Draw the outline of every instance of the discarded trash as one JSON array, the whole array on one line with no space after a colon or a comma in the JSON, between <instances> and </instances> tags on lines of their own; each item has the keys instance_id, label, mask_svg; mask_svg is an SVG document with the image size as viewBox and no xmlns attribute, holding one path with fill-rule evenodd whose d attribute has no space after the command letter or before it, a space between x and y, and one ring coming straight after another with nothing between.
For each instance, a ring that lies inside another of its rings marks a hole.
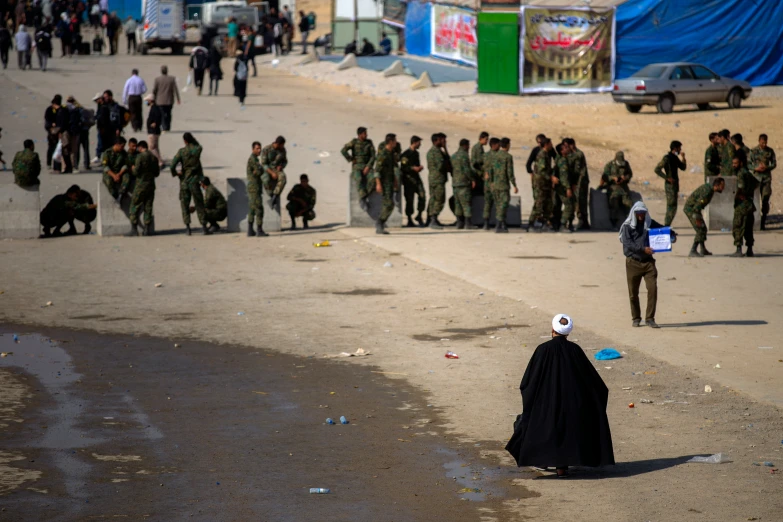
<instances>
[{"instance_id":1,"label":"discarded trash","mask_svg":"<svg viewBox=\"0 0 783 522\"><path fill-rule=\"evenodd\" d=\"M531 115L531 118L536 119L540 116L539 115L534 113L534 114Z\"/></svg>"},{"instance_id":2,"label":"discarded trash","mask_svg":"<svg viewBox=\"0 0 783 522\"><path fill-rule=\"evenodd\" d=\"M645 371L644 374L647 375L652 375L657 374L657 371Z\"/></svg>"},{"instance_id":3,"label":"discarded trash","mask_svg":"<svg viewBox=\"0 0 783 522\"><path fill-rule=\"evenodd\" d=\"M271 61L271 65L274 67L278 67L276 66L279 65L280 61L279 59L275 59Z\"/></svg>"},{"instance_id":4,"label":"discarded trash","mask_svg":"<svg viewBox=\"0 0 783 522\"><path fill-rule=\"evenodd\" d=\"M319 153L319 157L324 158L330 157L330 153L326 151L323 151Z\"/></svg>"},{"instance_id":5,"label":"discarded trash","mask_svg":"<svg viewBox=\"0 0 783 522\"><path fill-rule=\"evenodd\" d=\"M633 388L630 387L623 387L622 390L629 391Z\"/></svg>"},{"instance_id":6,"label":"discarded trash","mask_svg":"<svg viewBox=\"0 0 783 522\"><path fill-rule=\"evenodd\" d=\"M596 360L611 360L615 359L622 358L622 355L616 350L612 348L604 348L595 354L594 356Z\"/></svg>"},{"instance_id":7,"label":"discarded trash","mask_svg":"<svg viewBox=\"0 0 783 522\"><path fill-rule=\"evenodd\" d=\"M450 359L459 359L459 356L455 353L451 351L447 351L445 355L445 358Z\"/></svg>"},{"instance_id":8,"label":"discarded trash","mask_svg":"<svg viewBox=\"0 0 783 522\"><path fill-rule=\"evenodd\" d=\"M712 391L712 389L710 385L705 385L704 390L705 393L711 393Z\"/></svg>"},{"instance_id":9,"label":"discarded trash","mask_svg":"<svg viewBox=\"0 0 783 522\"><path fill-rule=\"evenodd\" d=\"M157 283L153 286L156 288L159 288L163 286L163 284L161 283Z\"/></svg>"},{"instance_id":10,"label":"discarded trash","mask_svg":"<svg viewBox=\"0 0 783 522\"><path fill-rule=\"evenodd\" d=\"M765 461L763 464L768 467L774 467L774 465L773 463L769 461Z\"/></svg>"},{"instance_id":11,"label":"discarded trash","mask_svg":"<svg viewBox=\"0 0 783 522\"><path fill-rule=\"evenodd\" d=\"M635 406L636 405L632 402L633 403L629 403L628 407L630 408L634 408Z\"/></svg>"},{"instance_id":12,"label":"discarded trash","mask_svg":"<svg viewBox=\"0 0 783 522\"><path fill-rule=\"evenodd\" d=\"M721 232L729 232L730 230L731 229L725 228L721 228Z\"/></svg>"},{"instance_id":13,"label":"discarded trash","mask_svg":"<svg viewBox=\"0 0 783 522\"><path fill-rule=\"evenodd\" d=\"M708 457L704 457L696 456L686 462L701 463L718 464L730 462L727 456L725 456L721 453L717 453Z\"/></svg>"},{"instance_id":14,"label":"discarded trash","mask_svg":"<svg viewBox=\"0 0 783 522\"><path fill-rule=\"evenodd\" d=\"M17 334L14 334L13 337L13 341L15 342L19 342L19 338Z\"/></svg>"},{"instance_id":15,"label":"discarded trash","mask_svg":"<svg viewBox=\"0 0 783 522\"><path fill-rule=\"evenodd\" d=\"M694 165L690 170L691 173L702 173L703 171L702 167L698 165Z\"/></svg>"},{"instance_id":16,"label":"discarded trash","mask_svg":"<svg viewBox=\"0 0 783 522\"><path fill-rule=\"evenodd\" d=\"M314 247L330 247L331 245L329 241L327 240L325 240L320 242L314 243L313 244Z\"/></svg>"},{"instance_id":17,"label":"discarded trash","mask_svg":"<svg viewBox=\"0 0 783 522\"><path fill-rule=\"evenodd\" d=\"M654 401L647 399L641 399L641 401L640 402L644 404L654 404Z\"/></svg>"},{"instance_id":18,"label":"discarded trash","mask_svg":"<svg viewBox=\"0 0 783 522\"><path fill-rule=\"evenodd\" d=\"M321 161L320 160L316 160L312 162L315 164L321 164Z\"/></svg>"},{"instance_id":19,"label":"discarded trash","mask_svg":"<svg viewBox=\"0 0 783 522\"><path fill-rule=\"evenodd\" d=\"M349 422L345 416L341 416L340 419L339 418L341 424L346 425L344 424L349 424Z\"/></svg>"},{"instance_id":20,"label":"discarded trash","mask_svg":"<svg viewBox=\"0 0 783 522\"><path fill-rule=\"evenodd\" d=\"M174 346L174 348L179 348L182 346L179 344L175 343Z\"/></svg>"},{"instance_id":21,"label":"discarded trash","mask_svg":"<svg viewBox=\"0 0 783 522\"><path fill-rule=\"evenodd\" d=\"M47 301L45 305L47 307L53 306L53 302L51 301Z\"/></svg>"},{"instance_id":22,"label":"discarded trash","mask_svg":"<svg viewBox=\"0 0 783 522\"><path fill-rule=\"evenodd\" d=\"M330 418L327 418L325 422L327 423L325 424L333 425L335 424L334 420Z\"/></svg>"},{"instance_id":23,"label":"discarded trash","mask_svg":"<svg viewBox=\"0 0 783 522\"><path fill-rule=\"evenodd\" d=\"M478 488L467 488L467 487L459 490L459 493L481 493L482 490Z\"/></svg>"},{"instance_id":24,"label":"discarded trash","mask_svg":"<svg viewBox=\"0 0 783 522\"><path fill-rule=\"evenodd\" d=\"M8 356L13 355L13 352L2 352L1 354L0 352L0 357L2 357L4 358Z\"/></svg>"},{"instance_id":25,"label":"discarded trash","mask_svg":"<svg viewBox=\"0 0 783 522\"><path fill-rule=\"evenodd\" d=\"M236 314L239 316L244 316L245 314L245 312L241 312L241 311Z\"/></svg>"},{"instance_id":26,"label":"discarded trash","mask_svg":"<svg viewBox=\"0 0 783 522\"><path fill-rule=\"evenodd\" d=\"M774 348L770 346L761 346L757 348L763 350L770 350Z\"/></svg>"},{"instance_id":27,"label":"discarded trash","mask_svg":"<svg viewBox=\"0 0 783 522\"><path fill-rule=\"evenodd\" d=\"M716 364L715 368L718 369L720 369L721 368L720 364Z\"/></svg>"},{"instance_id":28,"label":"discarded trash","mask_svg":"<svg viewBox=\"0 0 783 522\"><path fill-rule=\"evenodd\" d=\"M326 488L310 488L309 490L310 494L328 494L330 493L330 489Z\"/></svg>"},{"instance_id":29,"label":"discarded trash","mask_svg":"<svg viewBox=\"0 0 783 522\"><path fill-rule=\"evenodd\" d=\"M389 268L393 267L393 264L390 262L388 261L384 263L383 267L385 268Z\"/></svg>"},{"instance_id":30,"label":"discarded trash","mask_svg":"<svg viewBox=\"0 0 783 522\"><path fill-rule=\"evenodd\" d=\"M340 352L340 354L330 355L326 355L323 357L328 358L347 357L351 357L366 356L371 354L360 347L355 353Z\"/></svg>"}]
</instances>

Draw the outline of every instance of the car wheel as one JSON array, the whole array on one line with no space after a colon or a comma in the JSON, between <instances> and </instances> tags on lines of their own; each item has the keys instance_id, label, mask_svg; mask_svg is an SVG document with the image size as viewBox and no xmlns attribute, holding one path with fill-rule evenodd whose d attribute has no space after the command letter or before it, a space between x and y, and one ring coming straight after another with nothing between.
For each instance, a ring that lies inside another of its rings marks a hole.
<instances>
[{"instance_id":1,"label":"car wheel","mask_svg":"<svg viewBox=\"0 0 783 522\"><path fill-rule=\"evenodd\" d=\"M742 95L738 89L735 89L730 92L728 99L728 104L730 108L737 109L741 108L742 99Z\"/></svg>"},{"instance_id":2,"label":"car wheel","mask_svg":"<svg viewBox=\"0 0 783 522\"><path fill-rule=\"evenodd\" d=\"M697 104L698 109L701 110L709 110L710 108L710 104L708 103L699 103L701 104Z\"/></svg>"},{"instance_id":3,"label":"car wheel","mask_svg":"<svg viewBox=\"0 0 783 522\"><path fill-rule=\"evenodd\" d=\"M657 109L659 113L667 114L672 112L674 105L674 97L670 94L663 94L659 99L657 105Z\"/></svg>"},{"instance_id":4,"label":"car wheel","mask_svg":"<svg viewBox=\"0 0 783 522\"><path fill-rule=\"evenodd\" d=\"M639 113L642 107L641 105L637 105L625 104L626 108L628 112L633 113Z\"/></svg>"}]
</instances>

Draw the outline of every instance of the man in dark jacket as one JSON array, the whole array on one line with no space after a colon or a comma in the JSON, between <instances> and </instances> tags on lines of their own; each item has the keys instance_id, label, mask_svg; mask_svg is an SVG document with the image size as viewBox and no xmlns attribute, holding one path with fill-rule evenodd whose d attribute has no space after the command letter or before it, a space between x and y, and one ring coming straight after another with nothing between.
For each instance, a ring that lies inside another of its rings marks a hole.
<instances>
[{"instance_id":1,"label":"man in dark jacket","mask_svg":"<svg viewBox=\"0 0 783 522\"><path fill-rule=\"evenodd\" d=\"M47 132L47 145L46 161L47 167L52 167L52 157L57 146L59 139L60 128L57 125L57 114L62 108L62 96L58 94L53 97L50 106L46 109L44 117L45 129Z\"/></svg>"},{"instance_id":2,"label":"man in dark jacket","mask_svg":"<svg viewBox=\"0 0 783 522\"><path fill-rule=\"evenodd\" d=\"M48 59L51 55L52 49L50 29L48 26L43 26L35 33L36 50L41 70L46 72Z\"/></svg>"},{"instance_id":3,"label":"man in dark jacket","mask_svg":"<svg viewBox=\"0 0 783 522\"><path fill-rule=\"evenodd\" d=\"M150 108L147 120L148 144L148 149L158 160L159 167L163 167L163 162L159 147L159 140L161 132L162 118L162 112L159 107L155 104L155 99L152 94L148 94L145 98Z\"/></svg>"},{"instance_id":4,"label":"man in dark jacket","mask_svg":"<svg viewBox=\"0 0 783 522\"><path fill-rule=\"evenodd\" d=\"M103 100L99 107L96 119L101 146L99 156L105 151L113 147L117 137L120 136L124 123L124 116L122 108L113 100L113 94L111 90L106 90L103 94Z\"/></svg>"},{"instance_id":5,"label":"man in dark jacket","mask_svg":"<svg viewBox=\"0 0 783 522\"><path fill-rule=\"evenodd\" d=\"M0 20L0 42L0 61L2 61L3 69L7 69L8 62L9 50L11 49L13 40L11 33L5 25L4 20Z\"/></svg>"}]
</instances>

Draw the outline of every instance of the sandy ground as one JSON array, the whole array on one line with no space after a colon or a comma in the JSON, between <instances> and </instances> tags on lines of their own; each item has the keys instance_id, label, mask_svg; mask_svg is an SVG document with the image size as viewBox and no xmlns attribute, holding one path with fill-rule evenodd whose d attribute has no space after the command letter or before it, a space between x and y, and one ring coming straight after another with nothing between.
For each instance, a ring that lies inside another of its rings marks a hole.
<instances>
[{"instance_id":1,"label":"sandy ground","mask_svg":"<svg viewBox=\"0 0 783 522\"><path fill-rule=\"evenodd\" d=\"M453 145L460 136L472 138L483 128L511 136L514 144L531 143L536 132L575 136L595 173L617 147L624 147L640 178L653 179L652 168L672 138L682 140L692 159L701 158L706 125L754 134L766 129L774 147L783 105L775 96L750 100L757 109L632 115L599 97L534 98L480 97L488 116L411 107L285 73L262 67L243 112L232 97L198 98L190 90L175 110L174 131L162 139L165 155L173 156L180 132L191 131L205 144L204 163L213 179L242 175L251 140L269 142L279 133L289 139L289 178L306 171L319 192L319 229L256 241L229 234L209 238L172 236L140 239L82 237L45 241L8 241L0 244L0 320L230 343L307 355L371 349L372 363L430 394L431 403L443 409L450 433L483 445L486 462L502 468L498 479L521 484L541 496L517 502L510 498L504 513L486 516L563 520L776 520L782 511L779 477L752 462L780 460L783 428L778 407L783 398L779 377L783 353L773 329L781 307L779 261L783 245L778 231L757 236L758 259L691 261L681 256L690 241L682 214L674 223L686 232L673 255L660 256L659 322L670 327L655 331L630 329L620 245L614 234L544 235L406 232L378 239L364 230L334 230L344 220L347 170L337 151L359 125L367 125L376 141L387 132L425 136L444 129ZM578 325L574 336L587 352L609 346L627 352L622 360L596 364L611 390L609 414L619 466L614 470L582 473L586 480L552 481L510 468L502 449L520 404L517 387L531 350L548 334L552 313L571 312ZM6 71L0 87L14 94L0 100L5 129L2 147L8 156L27 136L43 136L41 115L55 90L84 100L105 86L120 91L128 69L138 66L149 85L162 62L184 81L186 60L152 56L55 61L55 73ZM160 229L181 227L175 185L164 176L155 200ZM99 179L96 174L46 177L43 192L54 194L53 186ZM726 452L733 462L718 466L682 463L691 456ZM731 252L730 237L712 234L709 245L718 255ZM663 205L655 192L646 192L652 211L661 216ZM332 248L312 249L312 241L333 239ZM442 358L448 348L460 354L458 362ZM693 173L682 189L695 186L702 175ZM530 196L523 188L523 212L528 213ZM442 103L452 109L463 99ZM667 132L678 120L677 134ZM187 312L187 318L165 320Z\"/></svg>"}]
</instances>

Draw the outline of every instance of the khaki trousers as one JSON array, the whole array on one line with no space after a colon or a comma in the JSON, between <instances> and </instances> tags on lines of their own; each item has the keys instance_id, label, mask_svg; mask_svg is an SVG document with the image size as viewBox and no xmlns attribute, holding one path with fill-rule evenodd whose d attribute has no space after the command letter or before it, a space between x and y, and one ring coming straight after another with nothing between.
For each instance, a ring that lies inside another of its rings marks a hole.
<instances>
[{"instance_id":1,"label":"khaki trousers","mask_svg":"<svg viewBox=\"0 0 783 522\"><path fill-rule=\"evenodd\" d=\"M645 321L654 320L656 311L657 301L657 269L654 260L650 262L641 262L629 257L626 260L626 272L632 316L632 320L641 320L641 311L639 297L639 291L642 279L644 279L647 291L647 303Z\"/></svg>"}]
</instances>

